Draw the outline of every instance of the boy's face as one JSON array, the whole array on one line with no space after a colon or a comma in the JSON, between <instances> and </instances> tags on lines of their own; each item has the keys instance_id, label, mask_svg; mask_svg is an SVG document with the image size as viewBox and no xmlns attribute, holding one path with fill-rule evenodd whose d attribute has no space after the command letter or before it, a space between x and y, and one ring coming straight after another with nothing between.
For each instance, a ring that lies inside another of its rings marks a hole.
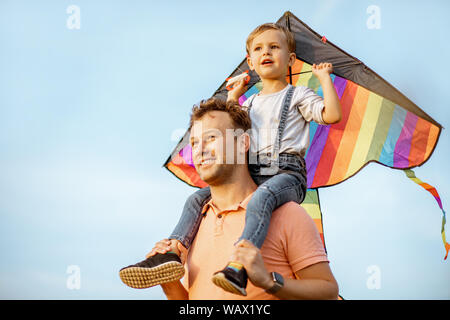
<instances>
[{"instance_id":1,"label":"boy's face","mask_svg":"<svg viewBox=\"0 0 450 320\"><path fill-rule=\"evenodd\" d=\"M263 79L277 79L284 80L288 71L288 67L293 65L295 61L295 53L290 53L288 47L287 40L283 32L273 29L265 31L254 38L249 49L250 49L249 56L247 60L249 67L253 70Z\"/></svg>"}]
</instances>

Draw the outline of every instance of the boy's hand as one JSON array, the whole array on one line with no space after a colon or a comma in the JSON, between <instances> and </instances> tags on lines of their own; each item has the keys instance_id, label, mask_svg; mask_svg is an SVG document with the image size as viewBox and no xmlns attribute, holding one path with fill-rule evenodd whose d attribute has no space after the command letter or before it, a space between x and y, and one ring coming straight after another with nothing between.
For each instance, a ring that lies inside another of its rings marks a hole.
<instances>
[{"instance_id":1,"label":"boy's hand","mask_svg":"<svg viewBox=\"0 0 450 320\"><path fill-rule=\"evenodd\" d=\"M319 79L325 76L329 76L333 71L333 67L331 63L321 63L317 65L315 64L313 64L312 69L312 73Z\"/></svg>"},{"instance_id":2,"label":"boy's hand","mask_svg":"<svg viewBox=\"0 0 450 320\"><path fill-rule=\"evenodd\" d=\"M227 101L234 101L238 102L240 97L247 91L247 87L245 83L245 80L241 80L237 82L236 82L230 91L228 91L228 94Z\"/></svg>"}]
</instances>

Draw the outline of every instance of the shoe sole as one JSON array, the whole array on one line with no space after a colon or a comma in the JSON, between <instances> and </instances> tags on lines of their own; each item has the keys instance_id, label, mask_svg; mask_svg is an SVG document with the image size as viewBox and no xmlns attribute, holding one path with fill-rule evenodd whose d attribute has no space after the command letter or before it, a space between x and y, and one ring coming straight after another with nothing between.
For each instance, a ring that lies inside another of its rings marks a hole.
<instances>
[{"instance_id":1,"label":"shoe sole","mask_svg":"<svg viewBox=\"0 0 450 320\"><path fill-rule=\"evenodd\" d=\"M157 266L152 268L132 267L127 268L120 271L119 274L122 281L128 286L133 288L140 289L149 288L161 284L178 280L182 278L185 272L183 265L178 262L172 261Z\"/></svg>"},{"instance_id":2,"label":"shoe sole","mask_svg":"<svg viewBox=\"0 0 450 320\"><path fill-rule=\"evenodd\" d=\"M212 278L212 282L217 286L228 292L239 295L246 296L247 294L245 289L239 287L232 282L227 279L223 273L220 272L215 274Z\"/></svg>"}]
</instances>

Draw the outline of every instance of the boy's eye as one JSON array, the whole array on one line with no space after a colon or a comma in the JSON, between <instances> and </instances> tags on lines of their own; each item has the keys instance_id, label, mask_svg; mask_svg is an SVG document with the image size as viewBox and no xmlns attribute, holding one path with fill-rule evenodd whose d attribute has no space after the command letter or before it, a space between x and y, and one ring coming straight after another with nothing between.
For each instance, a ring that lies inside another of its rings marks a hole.
<instances>
[{"instance_id":1,"label":"boy's eye","mask_svg":"<svg viewBox=\"0 0 450 320\"><path fill-rule=\"evenodd\" d=\"M259 47L255 47L254 50L255 51L257 51L261 50L261 47L257 46Z\"/></svg>"},{"instance_id":2,"label":"boy's eye","mask_svg":"<svg viewBox=\"0 0 450 320\"><path fill-rule=\"evenodd\" d=\"M278 45L272 45L271 48L274 49L278 48Z\"/></svg>"}]
</instances>

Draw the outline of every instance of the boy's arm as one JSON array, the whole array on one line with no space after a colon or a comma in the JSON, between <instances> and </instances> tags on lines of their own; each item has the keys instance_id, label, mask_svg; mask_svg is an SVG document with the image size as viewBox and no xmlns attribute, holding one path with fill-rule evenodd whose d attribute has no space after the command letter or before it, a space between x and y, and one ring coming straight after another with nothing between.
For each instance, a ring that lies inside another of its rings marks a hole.
<instances>
[{"instance_id":1,"label":"boy's arm","mask_svg":"<svg viewBox=\"0 0 450 320\"><path fill-rule=\"evenodd\" d=\"M324 102L325 107L322 112L322 117L324 122L328 124L332 124L336 123L340 121L342 117L342 112L340 102L338 97L333 83L331 79L330 75L333 71L332 64L328 63L322 63L318 65L313 64L312 71L314 75L318 78L321 84L323 92Z\"/></svg>"},{"instance_id":2,"label":"boy's arm","mask_svg":"<svg viewBox=\"0 0 450 320\"><path fill-rule=\"evenodd\" d=\"M236 82L230 91L228 91L227 100L228 101L230 101L239 102L239 98L246 92L247 88L247 87L244 80L239 80L241 81Z\"/></svg>"}]
</instances>

